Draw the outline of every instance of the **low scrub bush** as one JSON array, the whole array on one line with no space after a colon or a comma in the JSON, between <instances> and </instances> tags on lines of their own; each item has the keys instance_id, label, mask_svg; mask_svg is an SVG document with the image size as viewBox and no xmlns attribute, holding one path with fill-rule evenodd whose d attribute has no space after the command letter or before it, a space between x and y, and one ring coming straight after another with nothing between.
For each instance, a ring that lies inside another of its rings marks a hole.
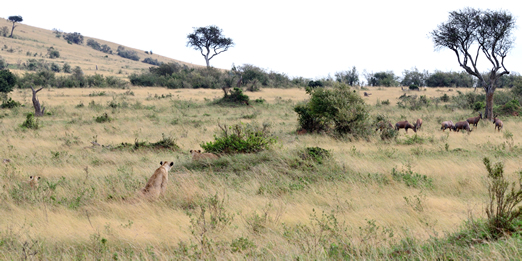
<instances>
[{"instance_id":1,"label":"low scrub bush","mask_svg":"<svg viewBox=\"0 0 522 261\"><path fill-rule=\"evenodd\" d=\"M130 50L126 50L123 46L119 46L117 50L117 54L121 57L129 59L136 61L139 61L139 57L136 51Z\"/></svg>"},{"instance_id":2,"label":"low scrub bush","mask_svg":"<svg viewBox=\"0 0 522 261\"><path fill-rule=\"evenodd\" d=\"M75 44L81 45L83 44L84 38L80 33L75 32L73 33L63 33L63 38L70 44L74 43Z\"/></svg>"},{"instance_id":3,"label":"low scrub bush","mask_svg":"<svg viewBox=\"0 0 522 261\"><path fill-rule=\"evenodd\" d=\"M327 159L331 158L331 152L325 149L318 147L306 147L302 156L303 159L308 159L317 162L318 164L322 164Z\"/></svg>"},{"instance_id":4,"label":"low scrub bush","mask_svg":"<svg viewBox=\"0 0 522 261\"><path fill-rule=\"evenodd\" d=\"M110 117L109 117L107 113L104 113L104 114L95 118L95 121L99 123L111 122L113 119Z\"/></svg>"},{"instance_id":5,"label":"low scrub bush","mask_svg":"<svg viewBox=\"0 0 522 261\"><path fill-rule=\"evenodd\" d=\"M408 166L407 170L398 171L394 168L392 169L392 173L391 173L393 180L401 182L403 182L409 187L422 188L420 187L431 188L433 187L433 179L428 177L428 176L415 173L410 169L412 168Z\"/></svg>"},{"instance_id":6,"label":"low scrub bush","mask_svg":"<svg viewBox=\"0 0 522 261\"><path fill-rule=\"evenodd\" d=\"M412 110L420 110L421 108L425 108L429 106L431 104L431 100L425 95L421 95L419 98L417 95L408 95L404 94L399 97L399 102L397 102L398 107L401 108L406 108Z\"/></svg>"},{"instance_id":7,"label":"low scrub bush","mask_svg":"<svg viewBox=\"0 0 522 261\"><path fill-rule=\"evenodd\" d=\"M28 113L26 117L26 119L21 125L22 128L38 130L40 126L39 127L39 122L37 118L35 118L34 113Z\"/></svg>"},{"instance_id":8,"label":"low scrub bush","mask_svg":"<svg viewBox=\"0 0 522 261\"><path fill-rule=\"evenodd\" d=\"M213 153L224 154L249 153L256 153L267 149L276 142L276 138L270 134L269 128L269 124L263 124L263 126L252 124L239 123L229 127L218 125L221 129L221 133L220 137L214 136L215 141L201 144L201 146L205 151Z\"/></svg>"},{"instance_id":9,"label":"low scrub bush","mask_svg":"<svg viewBox=\"0 0 522 261\"><path fill-rule=\"evenodd\" d=\"M496 238L509 234L516 231L521 231L522 227L520 225L522 222L522 206L519 205L522 203L522 171L519 172L517 182L512 182L510 187L510 183L504 176L503 164L499 162L492 164L486 156L483 160L484 164L488 173L487 180L487 186L489 198L486 207L486 212L488 220L488 227L491 234Z\"/></svg>"},{"instance_id":10,"label":"low scrub bush","mask_svg":"<svg viewBox=\"0 0 522 261\"><path fill-rule=\"evenodd\" d=\"M149 57L146 58L141 62L153 65L157 65L158 66L162 64L162 63L157 60L158 59L153 59Z\"/></svg>"},{"instance_id":11,"label":"low scrub bush","mask_svg":"<svg viewBox=\"0 0 522 261\"><path fill-rule=\"evenodd\" d=\"M21 103L14 100L10 97L7 99L3 100L1 106L0 104L0 108L6 108L10 109L18 107L22 106L21 105Z\"/></svg>"},{"instance_id":12,"label":"low scrub bush","mask_svg":"<svg viewBox=\"0 0 522 261\"><path fill-rule=\"evenodd\" d=\"M248 96L244 94L243 93L242 89L236 87L230 91L230 94L226 95L221 99L217 100L218 105L219 104L249 104L249 96Z\"/></svg>"},{"instance_id":13,"label":"low scrub bush","mask_svg":"<svg viewBox=\"0 0 522 261\"><path fill-rule=\"evenodd\" d=\"M179 147L175 142L174 138L165 136L166 135L162 134L162 139L156 142L152 143L145 141L139 141L136 137L134 144L125 142L113 147L113 149L122 150L131 149L129 150L135 151L143 149L158 150L162 150L177 151L180 149Z\"/></svg>"}]
</instances>

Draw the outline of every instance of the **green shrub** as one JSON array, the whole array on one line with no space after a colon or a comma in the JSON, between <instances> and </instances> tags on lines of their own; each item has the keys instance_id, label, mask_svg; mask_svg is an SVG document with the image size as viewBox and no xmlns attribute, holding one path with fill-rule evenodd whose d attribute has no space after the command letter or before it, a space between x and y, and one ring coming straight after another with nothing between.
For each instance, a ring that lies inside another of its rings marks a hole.
<instances>
[{"instance_id":1,"label":"green shrub","mask_svg":"<svg viewBox=\"0 0 522 261\"><path fill-rule=\"evenodd\" d=\"M8 93L12 91L14 89L13 88L17 82L17 78L16 75L12 73L8 70L0 70L0 92L4 93Z\"/></svg>"},{"instance_id":2,"label":"green shrub","mask_svg":"<svg viewBox=\"0 0 522 261\"><path fill-rule=\"evenodd\" d=\"M129 59L136 61L139 61L139 57L137 53L138 52L136 52L132 50L126 50L123 46L119 46L117 50L117 54L121 57Z\"/></svg>"},{"instance_id":3,"label":"green shrub","mask_svg":"<svg viewBox=\"0 0 522 261\"><path fill-rule=\"evenodd\" d=\"M141 62L153 65L159 65L163 64L156 59L153 59L149 57L146 58Z\"/></svg>"},{"instance_id":4,"label":"green shrub","mask_svg":"<svg viewBox=\"0 0 522 261\"><path fill-rule=\"evenodd\" d=\"M53 59L55 58L59 58L60 56L60 55L59 51L54 49L53 47L49 47L48 50L48 54L49 58Z\"/></svg>"},{"instance_id":5,"label":"green shrub","mask_svg":"<svg viewBox=\"0 0 522 261\"><path fill-rule=\"evenodd\" d=\"M38 119L35 118L34 113L28 113L26 119L22 124L21 127L24 128L31 129L35 129L33 130L39 129L39 123Z\"/></svg>"},{"instance_id":6,"label":"green shrub","mask_svg":"<svg viewBox=\"0 0 522 261\"><path fill-rule=\"evenodd\" d=\"M433 186L433 179L428 177L425 175L421 175L417 173L415 173L411 170L411 166L410 168L409 165L407 170L397 171L394 167L392 170L392 178L397 181L403 182L409 187L413 187L418 188L423 187L428 188L432 188Z\"/></svg>"},{"instance_id":7,"label":"green shrub","mask_svg":"<svg viewBox=\"0 0 522 261\"><path fill-rule=\"evenodd\" d=\"M249 96L248 96L244 94L243 93L242 89L235 87L234 89L229 92L231 93L225 96L221 99L217 101L217 103L240 104L244 104L244 103L248 104L249 102Z\"/></svg>"},{"instance_id":8,"label":"green shrub","mask_svg":"<svg viewBox=\"0 0 522 261\"><path fill-rule=\"evenodd\" d=\"M8 99L2 101L2 105L1 103L0 108L6 108L11 109L16 107L20 107L21 105L21 103L13 100L12 99L10 96Z\"/></svg>"},{"instance_id":9,"label":"green shrub","mask_svg":"<svg viewBox=\"0 0 522 261\"><path fill-rule=\"evenodd\" d=\"M444 94L440 97L440 100L443 102L447 102L451 99L450 98L446 93Z\"/></svg>"},{"instance_id":10,"label":"green shrub","mask_svg":"<svg viewBox=\"0 0 522 261\"><path fill-rule=\"evenodd\" d=\"M206 151L212 153L225 154L248 153L254 153L268 149L277 140L269 133L269 124L264 124L261 126L250 124L239 123L229 127L218 125L221 129L221 137L214 136L214 142L209 142L201 144L201 147Z\"/></svg>"},{"instance_id":11,"label":"green shrub","mask_svg":"<svg viewBox=\"0 0 522 261\"><path fill-rule=\"evenodd\" d=\"M306 147L302 157L304 159L309 159L316 162L320 164L322 164L324 160L331 158L331 154L328 150L318 147Z\"/></svg>"},{"instance_id":12,"label":"green shrub","mask_svg":"<svg viewBox=\"0 0 522 261\"><path fill-rule=\"evenodd\" d=\"M64 63L63 68L63 72L66 73L70 73L72 72L72 68L71 67L68 63Z\"/></svg>"},{"instance_id":13,"label":"green shrub","mask_svg":"<svg viewBox=\"0 0 522 261\"><path fill-rule=\"evenodd\" d=\"M104 114L95 118L95 121L99 123L110 122L113 120L111 117L109 117L107 113L104 113Z\"/></svg>"},{"instance_id":14,"label":"green shrub","mask_svg":"<svg viewBox=\"0 0 522 261\"><path fill-rule=\"evenodd\" d=\"M500 161L493 165L487 157L482 160L488 173L487 180L487 186L489 198L486 207L486 213L488 218L489 232L496 238L500 237L515 231L522 231L520 224L522 220L522 208L520 205L522 202L522 170L518 174L517 183L513 182L510 189L509 182L505 179L503 171L503 165Z\"/></svg>"},{"instance_id":15,"label":"green shrub","mask_svg":"<svg viewBox=\"0 0 522 261\"><path fill-rule=\"evenodd\" d=\"M84 37L79 33L75 32L73 33L65 33L63 34L63 38L70 44L74 43L80 45L82 45L84 40Z\"/></svg>"},{"instance_id":16,"label":"green shrub","mask_svg":"<svg viewBox=\"0 0 522 261\"><path fill-rule=\"evenodd\" d=\"M409 90L414 90L419 91L420 90L418 85L412 84L414 85L410 85L409 88Z\"/></svg>"},{"instance_id":17,"label":"green shrub","mask_svg":"<svg viewBox=\"0 0 522 261\"><path fill-rule=\"evenodd\" d=\"M334 135L342 137L367 138L371 135L368 109L363 100L356 92L352 91L348 85L341 83L335 83L332 89L321 88L307 88L307 93L311 95L310 100L306 103L297 105L293 110L298 114L300 127L308 132L325 131Z\"/></svg>"},{"instance_id":18,"label":"green shrub","mask_svg":"<svg viewBox=\"0 0 522 261\"><path fill-rule=\"evenodd\" d=\"M510 115L517 116L522 113L521 107L519 101L516 99L512 99L511 101L501 106L495 106L494 110L494 114L497 115Z\"/></svg>"},{"instance_id":19,"label":"green shrub","mask_svg":"<svg viewBox=\"0 0 522 261\"><path fill-rule=\"evenodd\" d=\"M60 66L58 64L54 63L52 63L51 66L51 71L56 72L60 72L61 70Z\"/></svg>"}]
</instances>

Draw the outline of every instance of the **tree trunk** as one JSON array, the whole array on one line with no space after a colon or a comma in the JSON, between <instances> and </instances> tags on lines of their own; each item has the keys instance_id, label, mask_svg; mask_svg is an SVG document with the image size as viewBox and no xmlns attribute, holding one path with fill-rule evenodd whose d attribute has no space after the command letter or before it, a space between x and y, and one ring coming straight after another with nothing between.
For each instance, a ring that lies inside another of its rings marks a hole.
<instances>
[{"instance_id":1,"label":"tree trunk","mask_svg":"<svg viewBox=\"0 0 522 261\"><path fill-rule=\"evenodd\" d=\"M483 118L486 118L491 121L493 118L493 110L492 112L493 107L493 103L494 89L490 87L486 89L486 100L485 117Z\"/></svg>"},{"instance_id":2,"label":"tree trunk","mask_svg":"<svg viewBox=\"0 0 522 261\"><path fill-rule=\"evenodd\" d=\"M35 116L38 117L45 115L44 114L45 108L43 107L41 107L40 103L36 96L37 92L41 91L43 88L42 86L40 89L36 90L31 86L33 97L32 95L32 100L35 111Z\"/></svg>"},{"instance_id":3,"label":"tree trunk","mask_svg":"<svg viewBox=\"0 0 522 261\"><path fill-rule=\"evenodd\" d=\"M15 22L13 22L13 24L10 36L8 37L12 38L15 26Z\"/></svg>"}]
</instances>

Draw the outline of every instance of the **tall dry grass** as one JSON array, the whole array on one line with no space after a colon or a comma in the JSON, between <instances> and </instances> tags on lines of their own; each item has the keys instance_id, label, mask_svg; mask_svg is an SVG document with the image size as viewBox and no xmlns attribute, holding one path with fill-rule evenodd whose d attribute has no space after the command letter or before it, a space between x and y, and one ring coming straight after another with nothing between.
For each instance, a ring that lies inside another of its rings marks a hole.
<instances>
[{"instance_id":1,"label":"tall dry grass","mask_svg":"<svg viewBox=\"0 0 522 261\"><path fill-rule=\"evenodd\" d=\"M300 256L310 258L327 258L328 253L317 245L302 245L309 239L295 230L300 225L312 226L316 222L328 222L321 216L333 214L344 232L335 237L351 243L357 249L351 257L376 258L380 256L378 248L392 245L405 238L424 240L456 231L470 215L482 217L487 192L483 182L487 173L482 163L484 155L505 163L505 173L511 174L520 169L520 144L522 139L516 130L522 126L518 118L506 118L503 132L496 132L490 122L483 121L470 134L440 131L440 122L474 116L472 112L431 107L416 111L399 109L395 104L402 91L398 88L370 88L371 96L367 100L373 115L384 114L393 121L424 119L423 127L418 133L400 131L398 141L384 142L376 134L368 141L347 142L322 135L296 135L297 119L293 106L309 97L300 89L264 89L260 92L246 93L253 98L263 98L267 102L249 107L220 107L211 102L223 94L216 90L169 90L158 88L133 88L129 90L101 89L45 89L38 94L50 115L39 118L40 128L36 130L20 128L26 114L32 111L30 90L16 90L10 95L26 107L0 111L0 129L3 141L0 156L12 160L0 169L0 213L0 236L4 246L0 246L0 256L11 259L36 249L36 258L75 258L78 254L89 258L136 257L167 259L194 254L194 258L232 259L246 256L262 258L288 259ZM279 140L272 150L255 155L226 156L213 163L192 164L188 151L212 139L219 130L218 123L230 125L237 123L270 123L272 132ZM157 201L148 201L137 197L137 193L162 160L174 160L166 194ZM162 134L175 139L181 151L123 151L91 146L92 141L114 147L123 142L145 141L154 142L162 139ZM327 164L302 165L298 152L304 148L316 146L331 150L334 156ZM429 182L408 186L403 176L409 173L421 181L424 174ZM41 175L40 187L32 191L27 182L30 175ZM429 89L421 94L438 97L448 89ZM490 253L480 257L491 258L511 255L511 248L504 247L505 254ZM211 228L210 209L221 209L214 214L219 217L215 228ZM112 122L98 123L94 119L104 113L112 118ZM378 100L390 100L390 105L375 106ZM206 217L201 217L201 207L206 207ZM235 251L234 244L243 246L242 251ZM406 145L412 139L423 142ZM318 218L310 219L315 212Z\"/></svg>"}]
</instances>

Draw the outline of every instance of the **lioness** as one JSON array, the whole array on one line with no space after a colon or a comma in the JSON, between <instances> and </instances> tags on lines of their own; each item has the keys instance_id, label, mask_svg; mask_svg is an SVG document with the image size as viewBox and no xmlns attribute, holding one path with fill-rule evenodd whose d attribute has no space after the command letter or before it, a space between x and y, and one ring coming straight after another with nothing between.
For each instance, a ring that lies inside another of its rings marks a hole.
<instances>
[{"instance_id":1,"label":"lioness","mask_svg":"<svg viewBox=\"0 0 522 261\"><path fill-rule=\"evenodd\" d=\"M157 197L165 192L168 181L168 172L174 164L173 162L161 161L160 164L161 165L154 173L148 181L146 185L142 190L142 194L150 196Z\"/></svg>"},{"instance_id":2,"label":"lioness","mask_svg":"<svg viewBox=\"0 0 522 261\"><path fill-rule=\"evenodd\" d=\"M190 150L190 152L192 156L192 160L195 161L207 159L212 159L210 160L218 159L219 157L218 155L211 153L201 153L201 150Z\"/></svg>"}]
</instances>

